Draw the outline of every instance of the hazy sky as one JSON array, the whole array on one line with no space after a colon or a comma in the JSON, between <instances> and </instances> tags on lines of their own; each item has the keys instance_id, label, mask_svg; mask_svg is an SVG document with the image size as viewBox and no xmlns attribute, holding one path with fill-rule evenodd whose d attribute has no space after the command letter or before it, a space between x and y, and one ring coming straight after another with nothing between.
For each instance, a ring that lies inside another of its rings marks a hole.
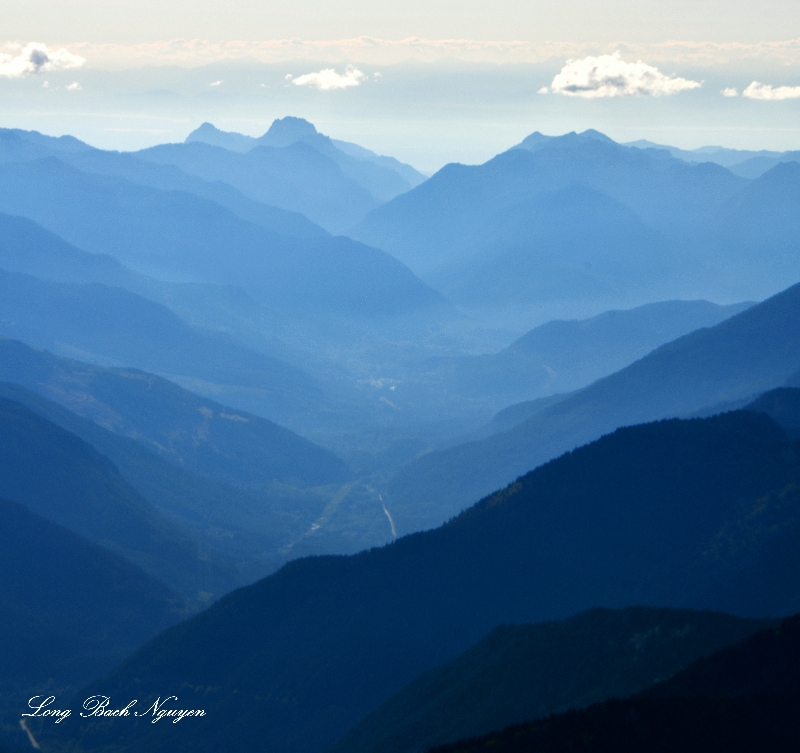
<instances>
[{"instance_id":1,"label":"hazy sky","mask_svg":"<svg viewBox=\"0 0 800 753\"><path fill-rule=\"evenodd\" d=\"M275 118L290 114L310 118L322 131L404 159L429 172L448 161L481 162L535 130L556 133L595 127L622 141L644 138L690 148L714 142L742 148L800 149L800 0L706 2L633 0L486 3L473 0L407 0L403 2L295 0L291 3L193 0L0 0L0 126L30 128L53 134L71 133L101 147L131 149L183 138L204 120L256 136Z\"/></svg>"},{"instance_id":2,"label":"hazy sky","mask_svg":"<svg viewBox=\"0 0 800 753\"><path fill-rule=\"evenodd\" d=\"M390 0L351 0L347 2L323 0L266 1L262 0L56 0L5 0L1 5L4 33L9 39L135 43L182 37L218 41L226 39L337 39L366 35L389 39L408 37L587 42L653 42L671 39L752 42L800 37L800 4L795 0L614 0L494 0Z\"/></svg>"}]
</instances>

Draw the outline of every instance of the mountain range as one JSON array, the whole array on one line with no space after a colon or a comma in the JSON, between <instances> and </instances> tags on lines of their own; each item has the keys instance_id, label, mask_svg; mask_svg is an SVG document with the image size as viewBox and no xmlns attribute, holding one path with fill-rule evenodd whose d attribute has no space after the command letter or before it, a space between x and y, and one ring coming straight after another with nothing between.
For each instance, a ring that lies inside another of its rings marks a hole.
<instances>
[{"instance_id":1,"label":"mountain range","mask_svg":"<svg viewBox=\"0 0 800 753\"><path fill-rule=\"evenodd\" d=\"M662 150L644 150L618 144L595 131L549 138L535 134L480 166L447 165L423 184L371 211L351 232L351 236L389 251L461 308L488 321L507 326L555 317L584 316L609 308L634 306L666 298L710 297L719 301L765 297L800 275L795 252L798 239L791 198L800 184L800 167L793 161L778 164L755 180L743 178L712 162L690 164ZM770 242L757 247L748 241L766 227ZM774 204L769 197L782 192L788 197ZM731 256L730 244L739 249Z\"/></svg>"},{"instance_id":2,"label":"mountain range","mask_svg":"<svg viewBox=\"0 0 800 753\"><path fill-rule=\"evenodd\" d=\"M795 286L710 328L703 328L665 344L638 361L554 403L545 403L536 413L512 428L479 440L423 455L396 474L388 486L387 505L394 517L398 531L407 532L437 525L471 504L479 496L508 483L531 468L621 426L676 416L683 416L724 404L744 405L763 392L782 386L800 369L800 329L800 284Z\"/></svg>"},{"instance_id":3,"label":"mountain range","mask_svg":"<svg viewBox=\"0 0 800 753\"><path fill-rule=\"evenodd\" d=\"M627 310L612 310L584 320L552 320L531 330L498 353L433 359L418 368L417 379L440 384L450 399L462 394L474 399L491 398L506 404L551 394L564 393L584 387L635 362L660 346L692 331L717 324L749 307L749 303L721 306L705 301L676 301L653 303Z\"/></svg>"},{"instance_id":4,"label":"mountain range","mask_svg":"<svg viewBox=\"0 0 800 753\"><path fill-rule=\"evenodd\" d=\"M674 157L690 163L712 162L724 166L737 175L747 178L756 178L779 163L800 160L800 152L796 151L779 152L767 150L745 150L733 149L716 146L707 146L690 150L686 150L654 143L647 140L637 140L623 145L644 149L666 150Z\"/></svg>"},{"instance_id":5,"label":"mountain range","mask_svg":"<svg viewBox=\"0 0 800 753\"><path fill-rule=\"evenodd\" d=\"M301 238L285 236L243 220L215 202L181 191L161 191L117 177L82 172L52 157L0 166L0 210L30 218L84 251L109 255L138 272L172 281L238 284L262 298L266 305L292 311L321 310L331 315L360 318L397 316L444 305L441 296L417 279L406 267L386 253L343 238Z\"/></svg>"},{"instance_id":6,"label":"mountain range","mask_svg":"<svg viewBox=\"0 0 800 753\"><path fill-rule=\"evenodd\" d=\"M109 460L77 437L13 401L0 398L0 461L3 471L0 481L0 496L13 501L132 562L153 578L158 579L196 606L231 589L238 583L234 569L218 557L206 552L176 524L160 512L125 481Z\"/></svg>"},{"instance_id":7,"label":"mountain range","mask_svg":"<svg viewBox=\"0 0 800 753\"><path fill-rule=\"evenodd\" d=\"M389 546L348 557L315 557L294 561L272 576L226 596L203 613L163 633L102 680L103 693L118 697L137 697L156 685L178 696L183 708L205 707L208 717L188 729L155 732L148 723L113 730L113 744L152 751L215 750L222 746L250 747L255 744L284 751L322 751L376 705L423 671L454 658L498 624L561 618L592 606L619 607L637 603L712 608L755 616L796 611L798 503L796 492L797 455L785 432L765 414L741 411L704 419L666 421L623 429L538 468L436 530L404 537ZM76 736L86 751L101 750L112 741L102 727L85 725L62 734ZM97 683L80 694L100 691Z\"/></svg>"},{"instance_id":8,"label":"mountain range","mask_svg":"<svg viewBox=\"0 0 800 753\"><path fill-rule=\"evenodd\" d=\"M773 619L800 611L800 221L800 166L794 153L747 153L709 148L688 152L646 143L619 144L594 130L551 137L536 132L482 165L447 165L430 178L391 158L320 133L307 120L286 116L257 138L202 125L181 142L125 153L95 149L75 138L0 128L0 612L11 615L0 631L9 655L0 658L0 748L32 745L57 753L179 753L261 749L285 753L419 753L439 744L461 749L640 750L782 745L791 738L797 701L796 619ZM75 710L92 693L147 707L157 697L207 713L178 724L80 718L19 727L20 696L49 693Z\"/></svg>"}]
</instances>

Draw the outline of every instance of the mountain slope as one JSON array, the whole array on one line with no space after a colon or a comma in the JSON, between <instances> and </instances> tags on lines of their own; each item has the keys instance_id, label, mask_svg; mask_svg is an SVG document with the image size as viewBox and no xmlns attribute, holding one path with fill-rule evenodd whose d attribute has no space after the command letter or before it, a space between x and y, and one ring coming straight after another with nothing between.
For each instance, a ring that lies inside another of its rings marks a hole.
<instances>
[{"instance_id":1,"label":"mountain slope","mask_svg":"<svg viewBox=\"0 0 800 753\"><path fill-rule=\"evenodd\" d=\"M585 320L554 320L534 328L499 353L437 360L425 363L428 379L440 381L449 393L491 397L507 404L551 394L576 390L625 367L667 342L702 327L712 326L748 308L751 304L718 305L705 301L664 301L626 310L611 310Z\"/></svg>"},{"instance_id":2,"label":"mountain slope","mask_svg":"<svg viewBox=\"0 0 800 753\"><path fill-rule=\"evenodd\" d=\"M233 568L217 557L207 557L196 543L127 484L110 461L80 439L12 401L0 398L0 465L4 469L0 481L0 496L19 502L35 512L131 561L153 577L162 581L195 603L219 596L237 584Z\"/></svg>"},{"instance_id":3,"label":"mountain slope","mask_svg":"<svg viewBox=\"0 0 800 753\"><path fill-rule=\"evenodd\" d=\"M5 649L0 655L0 686L3 691L25 689L48 680L59 685L83 683L109 669L127 654L183 615L183 601L159 581L149 576L124 559L29 510L23 505L0 498L0 600L3 616L0 639Z\"/></svg>"},{"instance_id":4,"label":"mountain slope","mask_svg":"<svg viewBox=\"0 0 800 753\"><path fill-rule=\"evenodd\" d=\"M216 385L221 395L226 388L246 388L258 392L263 412L279 420L288 420L293 414L317 410L324 400L322 391L312 378L297 368L246 347L228 335L189 326L167 308L120 288L96 284L82 285L46 282L27 275L9 273L0 269L0 335L20 339L33 346L91 361L138 368L176 378L195 378Z\"/></svg>"},{"instance_id":5,"label":"mountain slope","mask_svg":"<svg viewBox=\"0 0 800 753\"><path fill-rule=\"evenodd\" d=\"M192 473L148 448L131 438L108 430L25 388L6 382L0 382L0 397L16 402L50 422L77 436L114 463L125 480L162 513L174 521L206 551L214 552L237 565L237 583L249 582L272 572L289 557L285 550L304 535L322 514L327 500L324 496L276 482L267 490L245 489Z\"/></svg>"},{"instance_id":6,"label":"mountain slope","mask_svg":"<svg viewBox=\"0 0 800 753\"><path fill-rule=\"evenodd\" d=\"M287 117L274 121L267 132L256 140L256 145L270 146L284 148L299 143L307 144L336 163L345 175L354 180L380 202L385 202L421 183L424 178L408 166L386 157L382 158L375 154L352 144L344 143L344 150L330 138L317 132L313 124L301 118ZM408 180L402 173L408 174L410 170L413 176L413 180Z\"/></svg>"},{"instance_id":7,"label":"mountain slope","mask_svg":"<svg viewBox=\"0 0 800 753\"><path fill-rule=\"evenodd\" d=\"M721 609L751 615L785 612L798 606L800 507L796 484L800 466L784 432L769 418L749 411L700 420L663 422L624 429L539 468L437 530L408 536L390 545L349 557L317 557L294 561L269 578L228 595L200 615L162 634L102 681L105 694L142 698L157 686L171 688L184 708L206 708L207 718L177 732L157 730L150 723L115 728L113 741L122 750L170 751L266 748L289 753L316 753L335 741L361 716L421 672L453 658L499 624L561 618L593 606L620 607L634 603ZM83 725L78 734L86 750L99 750L110 741L99 726Z\"/></svg>"},{"instance_id":8,"label":"mountain slope","mask_svg":"<svg viewBox=\"0 0 800 753\"><path fill-rule=\"evenodd\" d=\"M259 144L283 148L301 140L333 159L353 178L379 198L386 200L423 182L427 178L412 167L393 158L379 155L355 144L330 138L318 133L312 124L300 118L287 117L273 122L269 130L260 138L251 137L236 133L221 131L206 121L186 138L185 143L197 141L235 151L245 153ZM365 172L364 167L352 163L353 158L358 162L373 163L382 169L379 173L372 170ZM398 183L385 174L385 170L395 173L403 181Z\"/></svg>"},{"instance_id":9,"label":"mountain slope","mask_svg":"<svg viewBox=\"0 0 800 753\"><path fill-rule=\"evenodd\" d=\"M55 155L76 154L90 151L94 148L72 136L51 137L46 136L36 131L27 131L20 129L11 129L1 128L0 133L0 162L15 162Z\"/></svg>"},{"instance_id":10,"label":"mountain slope","mask_svg":"<svg viewBox=\"0 0 800 753\"><path fill-rule=\"evenodd\" d=\"M380 203L371 193L343 171L336 161L322 154L309 144L298 141L284 147L258 145L244 154L197 142L182 144L165 144L134 153L137 158L145 161L176 166L184 172L209 181L224 181L252 199L287 210L301 213L330 232L337 233L352 225Z\"/></svg>"},{"instance_id":11,"label":"mountain slope","mask_svg":"<svg viewBox=\"0 0 800 753\"><path fill-rule=\"evenodd\" d=\"M800 221L795 210L800 199L800 163L792 161L778 164L755 180L729 200L720 210L717 226L735 260L741 264L744 259L737 259L736 251L741 256L746 256L753 266L778 261L786 268L795 260L800 242ZM779 255L777 260L769 258Z\"/></svg>"},{"instance_id":12,"label":"mountain slope","mask_svg":"<svg viewBox=\"0 0 800 753\"><path fill-rule=\"evenodd\" d=\"M132 154L95 150L69 154L58 154L60 160L84 172L121 177L134 183L166 191L183 191L214 202L230 211L242 219L263 227L280 235L302 238L325 237L327 232L300 213L284 210L249 198L228 184L218 181L210 182L185 173L173 165L162 165L138 159Z\"/></svg>"},{"instance_id":13,"label":"mountain slope","mask_svg":"<svg viewBox=\"0 0 800 753\"><path fill-rule=\"evenodd\" d=\"M800 617L786 618L777 628L765 630L693 664L671 679L653 686L637 697L613 700L586 710L556 716L531 724L518 725L485 737L436 748L437 753L475 753L488 749L502 753L545 753L565 750L591 752L646 753L669 750L703 753L710 751L795 751L800 743L800 726L796 713L800 695Z\"/></svg>"},{"instance_id":14,"label":"mountain slope","mask_svg":"<svg viewBox=\"0 0 800 753\"><path fill-rule=\"evenodd\" d=\"M138 272L173 281L225 283L243 286L263 304L283 311L371 320L434 313L448 307L441 296L414 276L408 269L386 253L343 238L288 238L247 222L215 203L184 192L157 190L116 177L84 173L53 158L0 166L0 210L30 218L83 250L109 255Z\"/></svg>"},{"instance_id":15,"label":"mountain slope","mask_svg":"<svg viewBox=\"0 0 800 753\"><path fill-rule=\"evenodd\" d=\"M406 532L439 524L491 490L509 482L532 467L621 426L684 415L725 402L745 399L782 385L800 366L800 284L795 286L711 328L698 330L667 344L620 371L598 381L505 432L474 442L422 456L397 474L390 483L387 503L399 531Z\"/></svg>"},{"instance_id":16,"label":"mountain slope","mask_svg":"<svg viewBox=\"0 0 800 753\"><path fill-rule=\"evenodd\" d=\"M328 751L334 753L420 753L438 745L488 733L519 722L637 692L652 684L655 679L670 676L700 657L737 642L764 626L762 621L746 620L716 613L634 607L619 611L594 610L560 622L498 627L485 638L451 662L421 675L369 714Z\"/></svg>"},{"instance_id":17,"label":"mountain slope","mask_svg":"<svg viewBox=\"0 0 800 753\"><path fill-rule=\"evenodd\" d=\"M791 439L800 439L800 389L795 386L775 389L765 393L744 408L756 412L762 412L768 415L780 425Z\"/></svg>"},{"instance_id":18,"label":"mountain slope","mask_svg":"<svg viewBox=\"0 0 800 753\"><path fill-rule=\"evenodd\" d=\"M620 146L597 132L526 141L479 166L448 165L423 184L376 209L350 231L352 237L389 251L461 308L496 326L520 329L553 318L587 317L608 308L627 308L669 298L706 298L724 300L767 297L800 274L798 262L788 266L766 254L766 262L743 267L726 259L725 250L729 234L719 217L726 204L747 188L750 182L713 163L689 164L663 151Z\"/></svg>"},{"instance_id":19,"label":"mountain slope","mask_svg":"<svg viewBox=\"0 0 800 753\"><path fill-rule=\"evenodd\" d=\"M301 215L259 203L249 199L232 187L220 182L210 183L184 173L173 166L156 165L138 159L131 154L96 149L70 136L56 138L43 136L35 131L0 129L0 162L25 162L52 156L85 172L119 176L140 184L163 190L180 190L211 200L225 207L241 218L260 225L280 234L301 237L317 237L326 235L325 231Z\"/></svg>"},{"instance_id":20,"label":"mountain slope","mask_svg":"<svg viewBox=\"0 0 800 753\"><path fill-rule=\"evenodd\" d=\"M164 379L141 371L103 368L60 357L31 348L17 341L0 338L0 379L24 386L116 433L131 437L149 449L194 473L228 483L256 489L268 488L275 480L293 481L301 486L341 482L351 478L347 466L336 456L285 428L265 419L232 409L193 394Z\"/></svg>"},{"instance_id":21,"label":"mountain slope","mask_svg":"<svg viewBox=\"0 0 800 753\"><path fill-rule=\"evenodd\" d=\"M451 263L460 246L472 247L471 234L480 230L484 243L491 232L497 245L504 236L503 225L486 224L499 212L544 195L577 186L599 193L625 206L649 227L656 229L680 223L683 228L711 217L716 209L746 183L719 166L708 164L692 166L669 157L660 157L583 134L569 134L548 141L535 151L527 149L512 149L479 166L448 165L423 184L372 212L353 232L353 236L386 249L419 272Z\"/></svg>"}]
</instances>

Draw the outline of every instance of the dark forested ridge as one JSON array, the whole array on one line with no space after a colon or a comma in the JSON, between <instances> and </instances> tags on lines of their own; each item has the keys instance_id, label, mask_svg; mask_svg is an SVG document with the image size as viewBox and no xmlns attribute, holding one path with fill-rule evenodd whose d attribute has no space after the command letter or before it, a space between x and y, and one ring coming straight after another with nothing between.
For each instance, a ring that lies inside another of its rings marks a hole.
<instances>
[{"instance_id":1,"label":"dark forested ridge","mask_svg":"<svg viewBox=\"0 0 800 753\"><path fill-rule=\"evenodd\" d=\"M672 420L626 428L542 466L435 531L408 536L388 546L349 557L321 557L295 561L271 577L228 595L202 614L166 632L102 681L103 692L119 697L146 693L151 686L168 687L190 706L201 703L214 713L187 732L155 734L149 725L127 727L113 738L116 745L155 751L214 750L224 745L250 748L256 742L285 751L319 751L342 735L357 719L419 673L452 658L499 624L560 618L595 605L616 608L636 603L719 609L745 615L781 614L798 608L800 561L795 543L800 524L796 451L781 428L766 415L745 411L689 421ZM112 741L90 725L79 732L86 750L100 750ZM235 696L221 689L237 687Z\"/></svg>"},{"instance_id":2,"label":"dark forested ridge","mask_svg":"<svg viewBox=\"0 0 800 753\"><path fill-rule=\"evenodd\" d=\"M164 628L185 616L185 605L179 596L126 560L33 512L21 504L0 498L0 600L3 617L0 636L3 646L15 649L0 651L0 691L23 690L48 681L57 686L76 685L107 671L132 650Z\"/></svg>"},{"instance_id":3,"label":"dark forested ridge","mask_svg":"<svg viewBox=\"0 0 800 753\"><path fill-rule=\"evenodd\" d=\"M693 664L669 680L656 685L633 698L612 700L585 710L554 716L538 722L515 726L485 737L436 748L436 753L475 753L489 749L503 753L551 753L565 750L591 753L647 753L659 751L686 751L690 753L712 751L774 751L778 753L796 751L800 743L800 721L797 710L800 699L800 616L784 619L780 626L757 633L739 644L722 650Z\"/></svg>"},{"instance_id":4,"label":"dark forested ridge","mask_svg":"<svg viewBox=\"0 0 800 753\"><path fill-rule=\"evenodd\" d=\"M634 607L621 610L593 610L562 621L528 625L502 625L450 663L422 674L369 714L330 749L328 753L421 753L437 745L485 734L512 724L547 716L552 713L634 693L682 669L697 658L734 643L765 626L764 621L748 620L718 613Z\"/></svg>"}]
</instances>

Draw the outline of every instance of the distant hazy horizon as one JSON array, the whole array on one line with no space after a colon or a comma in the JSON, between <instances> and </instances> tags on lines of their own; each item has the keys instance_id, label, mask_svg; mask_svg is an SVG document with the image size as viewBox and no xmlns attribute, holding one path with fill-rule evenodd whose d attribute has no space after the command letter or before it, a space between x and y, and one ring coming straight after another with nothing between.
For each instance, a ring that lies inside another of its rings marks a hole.
<instances>
[{"instance_id":1,"label":"distant hazy horizon","mask_svg":"<svg viewBox=\"0 0 800 753\"><path fill-rule=\"evenodd\" d=\"M323 133L396 157L430 174L449 162L481 163L537 130L550 135L594 128L621 142L643 139L689 149L712 145L743 149L794 150L800 148L800 43L800 5L772 0L761 4L756 15L747 3L733 4L715 26L712 3L700 3L688 21L678 1L653 7L645 25L643 9L622 0L600 6L615 13L608 19L595 7L579 14L578 9L541 2L533 9L502 2L492 21L483 7L465 7L447 17L447 2L392 24L397 12L385 4L342 6L340 17L319 28L329 10L312 20L276 7L268 24L264 11L239 0L228 12L179 18L180 4L136 14L122 2L103 14L88 0L71 2L69 19L63 7L41 0L23 4L13 0L5 14L7 38L0 38L0 127L34 129L49 135L71 134L100 148L130 150L182 140L202 122L254 136L264 133L274 119L290 115L307 118ZM313 0L301 5L311 14ZM245 31L242 18L253 22Z\"/></svg>"}]
</instances>

